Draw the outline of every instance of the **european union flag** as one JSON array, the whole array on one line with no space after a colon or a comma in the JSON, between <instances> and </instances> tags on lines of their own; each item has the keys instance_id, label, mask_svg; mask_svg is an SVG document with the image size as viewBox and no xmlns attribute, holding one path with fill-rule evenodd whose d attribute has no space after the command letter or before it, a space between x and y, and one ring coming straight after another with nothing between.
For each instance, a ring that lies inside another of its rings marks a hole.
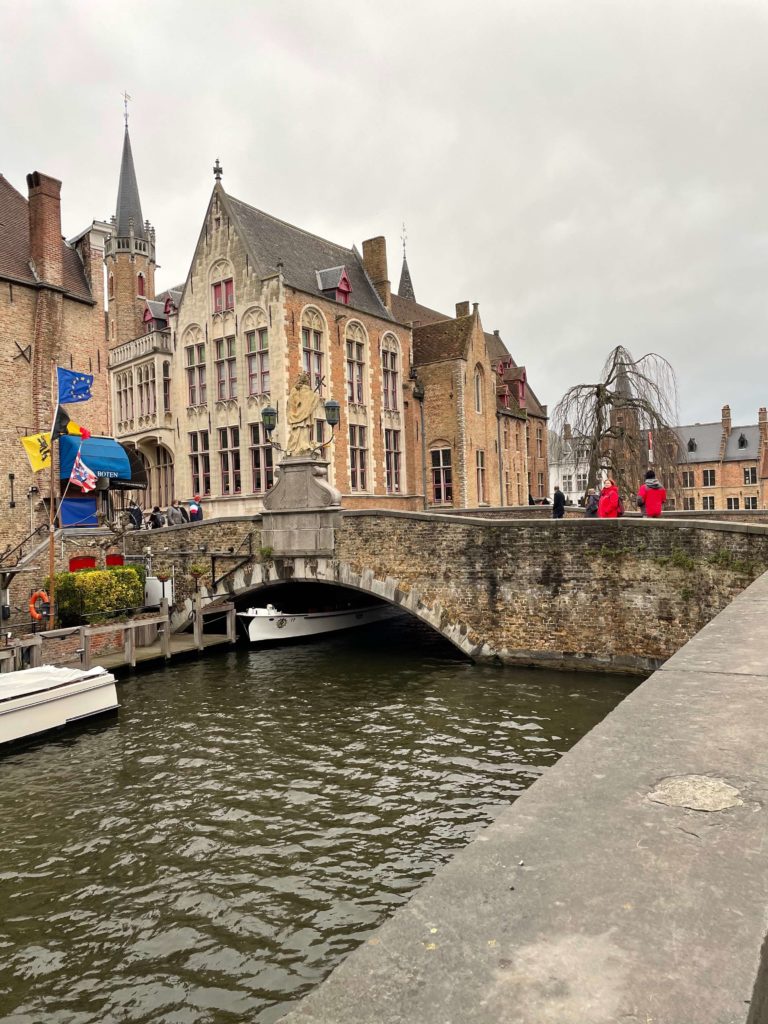
<instances>
[{"instance_id":1,"label":"european union flag","mask_svg":"<svg viewBox=\"0 0 768 1024\"><path fill-rule=\"evenodd\" d=\"M65 404L76 403L86 401L92 398L91 390L94 378L92 375L57 367L58 389L58 402Z\"/></svg>"}]
</instances>

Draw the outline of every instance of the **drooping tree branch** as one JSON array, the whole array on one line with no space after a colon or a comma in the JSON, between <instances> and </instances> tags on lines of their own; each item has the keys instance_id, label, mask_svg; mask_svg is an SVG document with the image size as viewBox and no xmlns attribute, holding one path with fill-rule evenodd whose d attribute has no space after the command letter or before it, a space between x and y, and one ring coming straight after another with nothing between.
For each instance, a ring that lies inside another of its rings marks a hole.
<instances>
[{"instance_id":1,"label":"drooping tree branch","mask_svg":"<svg viewBox=\"0 0 768 1024\"><path fill-rule=\"evenodd\" d=\"M636 493L650 464L673 498L679 488L679 439L673 428L678 419L677 384L674 370L667 360L656 353L648 353L636 360L626 348L618 345L608 356L599 381L592 384L580 384L570 387L553 411L552 422L555 432L562 437L569 425L574 444L587 451L589 462L588 486L593 487L605 473L615 479L625 498Z\"/></svg>"}]
</instances>

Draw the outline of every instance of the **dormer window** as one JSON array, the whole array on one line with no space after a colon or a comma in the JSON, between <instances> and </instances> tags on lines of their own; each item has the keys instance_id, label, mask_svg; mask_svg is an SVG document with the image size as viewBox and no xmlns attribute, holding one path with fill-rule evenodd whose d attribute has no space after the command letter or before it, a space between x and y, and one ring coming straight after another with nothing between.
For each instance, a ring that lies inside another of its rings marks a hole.
<instances>
[{"instance_id":1,"label":"dormer window","mask_svg":"<svg viewBox=\"0 0 768 1024\"><path fill-rule=\"evenodd\" d=\"M688 452L695 452L697 449L697 445L695 439L691 437L688 441L687 448Z\"/></svg>"},{"instance_id":2,"label":"dormer window","mask_svg":"<svg viewBox=\"0 0 768 1024\"><path fill-rule=\"evenodd\" d=\"M740 449L744 449L748 447L748 441L745 435L742 433L738 439L738 446Z\"/></svg>"},{"instance_id":3,"label":"dormer window","mask_svg":"<svg viewBox=\"0 0 768 1024\"><path fill-rule=\"evenodd\" d=\"M349 305L349 297L352 289L345 266L316 271L317 282L319 290L328 298L346 305Z\"/></svg>"}]
</instances>

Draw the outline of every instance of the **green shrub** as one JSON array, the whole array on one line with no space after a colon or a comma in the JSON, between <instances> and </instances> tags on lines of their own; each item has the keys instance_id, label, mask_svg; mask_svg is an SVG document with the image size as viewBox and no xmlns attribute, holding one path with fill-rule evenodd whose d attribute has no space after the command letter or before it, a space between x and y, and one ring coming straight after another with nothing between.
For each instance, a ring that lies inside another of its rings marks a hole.
<instances>
[{"instance_id":1,"label":"green shrub","mask_svg":"<svg viewBox=\"0 0 768 1024\"><path fill-rule=\"evenodd\" d=\"M59 573L55 577L56 590L55 599L58 609L59 622L63 626L79 625L110 618L118 614L144 607L144 578L143 567L117 566L106 569L87 569L72 573L68 572Z\"/></svg>"}]
</instances>

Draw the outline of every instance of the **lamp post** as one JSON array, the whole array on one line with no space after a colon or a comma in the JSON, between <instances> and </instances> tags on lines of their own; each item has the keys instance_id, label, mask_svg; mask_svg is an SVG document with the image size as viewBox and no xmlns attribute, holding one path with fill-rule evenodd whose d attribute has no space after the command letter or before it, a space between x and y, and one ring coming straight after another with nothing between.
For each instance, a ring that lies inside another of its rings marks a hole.
<instances>
[{"instance_id":1,"label":"lamp post","mask_svg":"<svg viewBox=\"0 0 768 1024\"><path fill-rule=\"evenodd\" d=\"M413 397L419 402L422 457L422 474L423 506L425 510L428 508L427 493L426 445L424 425L425 421L424 412L425 389L422 381L416 376L412 392Z\"/></svg>"}]
</instances>

